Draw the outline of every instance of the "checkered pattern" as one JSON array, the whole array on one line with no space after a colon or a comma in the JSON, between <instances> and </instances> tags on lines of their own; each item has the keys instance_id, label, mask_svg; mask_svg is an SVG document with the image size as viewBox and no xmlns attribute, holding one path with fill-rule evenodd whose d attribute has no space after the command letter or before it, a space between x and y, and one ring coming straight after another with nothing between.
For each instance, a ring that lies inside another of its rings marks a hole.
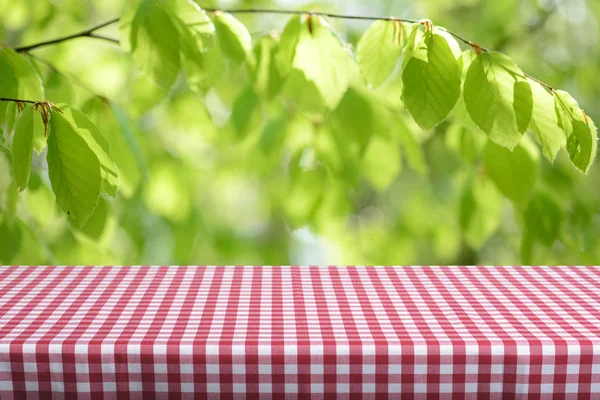
<instances>
[{"instance_id":1,"label":"checkered pattern","mask_svg":"<svg viewBox=\"0 0 600 400\"><path fill-rule=\"evenodd\" d=\"M400 393L408 398L600 398L600 267L127 267L0 267L0 399L184 398L232 398L302 398L309 392L313 398L398 398Z\"/></svg>"}]
</instances>

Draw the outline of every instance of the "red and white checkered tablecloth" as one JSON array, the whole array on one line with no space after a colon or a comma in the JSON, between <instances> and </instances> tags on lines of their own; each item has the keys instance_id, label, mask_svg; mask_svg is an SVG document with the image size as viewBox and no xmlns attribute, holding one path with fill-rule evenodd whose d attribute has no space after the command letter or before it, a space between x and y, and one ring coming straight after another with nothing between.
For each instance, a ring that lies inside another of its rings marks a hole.
<instances>
[{"instance_id":1,"label":"red and white checkered tablecloth","mask_svg":"<svg viewBox=\"0 0 600 400\"><path fill-rule=\"evenodd\" d=\"M420 398L600 398L600 268L590 267L0 267L0 399L123 398L304 398L308 392L315 398Z\"/></svg>"}]
</instances>

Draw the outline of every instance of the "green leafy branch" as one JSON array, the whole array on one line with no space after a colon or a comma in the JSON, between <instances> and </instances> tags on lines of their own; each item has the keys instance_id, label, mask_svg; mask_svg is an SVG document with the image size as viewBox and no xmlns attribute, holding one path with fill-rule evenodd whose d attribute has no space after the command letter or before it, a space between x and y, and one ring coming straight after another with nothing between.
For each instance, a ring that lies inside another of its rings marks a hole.
<instances>
[{"instance_id":1,"label":"green leafy branch","mask_svg":"<svg viewBox=\"0 0 600 400\"><path fill-rule=\"evenodd\" d=\"M204 8L203 10L210 13L241 14L269 14L292 15L308 15L318 17L325 17L335 19L397 22L415 24L432 24L429 20L425 19L421 20L407 18L351 15L313 11L265 9L260 8L246 9L230 9ZM114 18L105 22L80 32L63 37L15 48L16 52L27 52L42 47L60 43L78 38L87 37L109 41L119 45L119 40L101 35L95 33L96 31L120 21L120 18ZM489 52L490 50L475 43L445 28L439 27L447 33L479 52ZM554 90L551 86L531 76L526 74L527 77L535 81L550 90Z\"/></svg>"},{"instance_id":2,"label":"green leafy branch","mask_svg":"<svg viewBox=\"0 0 600 400\"><path fill-rule=\"evenodd\" d=\"M244 9L202 9L192 2L141 1L130 4L122 16L75 34L22 47L0 50L0 68L7 76L2 100L18 103L22 112L13 135L13 167L20 191L27 185L32 151L48 147L47 160L50 179L58 204L81 224L87 220L95 208L101 193L114 196L119 179L128 169L126 161L118 169L109 153L109 143L88 115L67 105L59 105L60 113L50 106L42 116L47 138L37 146L32 107L23 110L22 103L37 105L45 102L18 98L44 99L43 86L27 59L17 54L82 37L89 37L119 43L123 51L130 54L139 71L133 83L129 114L135 120L166 97L182 72L192 89L200 91L213 87L226 65L245 66L252 80L240 93L232 108L231 127L240 136L249 131L254 116L263 104L278 95L293 99L301 112L322 117L320 127L331 130L332 136L318 135L327 143L319 145L335 147L343 160L325 160L341 173L358 176L361 168L375 187L385 188L397 174L398 155L386 129L398 119L374 93L392 79L400 81L393 94L401 104L394 111L405 108L422 130L431 130L447 119L453 110L468 124L474 125L490 138L484 166L494 184L506 197L518 203L526 199L532 185L519 185L522 165L537 164L536 149L532 151L526 131L532 132L551 162L562 147L566 149L572 162L580 171L587 173L596 155L596 128L570 95L524 73L509 57L485 48L429 21L390 17L373 17L290 10ZM241 13L288 14L292 16L281 34L268 35L254 43L246 27L232 15ZM324 18L336 18L374 21L359 41L354 54ZM121 41L96 34L98 29L120 22ZM396 159L385 178L368 170L378 171L382 162ZM123 119L119 111L109 107L108 118ZM314 170L314 181L322 181ZM459 42L469 47L462 52ZM271 131L278 131L279 125L275 124Z\"/></svg>"}]
</instances>

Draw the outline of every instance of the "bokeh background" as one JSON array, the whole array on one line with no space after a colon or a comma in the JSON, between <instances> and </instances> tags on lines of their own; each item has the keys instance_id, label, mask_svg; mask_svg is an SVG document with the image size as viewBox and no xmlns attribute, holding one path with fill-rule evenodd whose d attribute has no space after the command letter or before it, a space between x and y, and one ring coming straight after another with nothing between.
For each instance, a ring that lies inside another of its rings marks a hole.
<instances>
[{"instance_id":1,"label":"bokeh background","mask_svg":"<svg viewBox=\"0 0 600 400\"><path fill-rule=\"evenodd\" d=\"M18 201L19 237L0 226L0 261L6 263L119 264L522 264L521 246L523 238L521 209L503 199L498 230L486 242L475 248L467 243L459 221L465 179L481 167L479 139L457 144L457 127L447 123L430 132L421 132L406 116L403 121L422 151L411 155L401 151L402 161L392 168L393 183L382 190L341 173L307 178L297 183L286 168L290 155L285 148L265 150L258 141L267 121L256 121L241 138L232 124L247 77L246 70L230 67L215 82L212 89L197 94L181 81L161 104L137 120L108 122L100 129L122 131L135 148L130 170L124 171L117 199L103 198L90 222L82 229L75 228L57 208L45 176L45 158L34 159L38 172ZM314 10L361 15L426 18L485 47L506 53L526 72L573 95L590 116L600 123L600 1L593 0L476 0L264 1L198 1L204 7L241 8L259 7ZM46 99L79 106L96 94L127 110L135 68L130 58L112 43L89 39L79 39L33 51L46 82ZM587 177L575 170L563 150L553 165L542 158L538 186L551 193L561 205L561 237L551 246L537 246L530 261L537 264L600 264L600 164L596 163ZM120 15L127 2L120 0L0 0L0 43L13 47L72 33ZM238 15L256 39L284 27L288 16ZM335 20L330 21L344 39L354 46L370 22ZM288 140L301 142L316 134L314 124L299 117L286 127ZM0 160L0 207L4 207L9 178L7 160ZM101 30L104 35L118 38L118 25Z\"/></svg>"}]
</instances>

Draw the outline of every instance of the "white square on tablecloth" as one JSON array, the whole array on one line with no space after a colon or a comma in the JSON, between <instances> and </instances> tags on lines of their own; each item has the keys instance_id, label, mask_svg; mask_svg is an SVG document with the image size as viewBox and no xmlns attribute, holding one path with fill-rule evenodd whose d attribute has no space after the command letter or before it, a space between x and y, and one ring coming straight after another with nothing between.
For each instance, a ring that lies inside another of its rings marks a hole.
<instances>
[{"instance_id":1,"label":"white square on tablecloth","mask_svg":"<svg viewBox=\"0 0 600 400\"><path fill-rule=\"evenodd\" d=\"M323 393L324 391L324 384L320 383L312 383L311 386L311 393Z\"/></svg>"},{"instance_id":2,"label":"white square on tablecloth","mask_svg":"<svg viewBox=\"0 0 600 400\"><path fill-rule=\"evenodd\" d=\"M453 387L452 383L441 383L440 386L440 393L452 393L453 389Z\"/></svg>"},{"instance_id":3,"label":"white square on tablecloth","mask_svg":"<svg viewBox=\"0 0 600 400\"><path fill-rule=\"evenodd\" d=\"M180 345L180 354L183 355L193 355L193 345Z\"/></svg>"},{"instance_id":4,"label":"white square on tablecloth","mask_svg":"<svg viewBox=\"0 0 600 400\"><path fill-rule=\"evenodd\" d=\"M478 374L478 365L476 364L467 364L465 367L465 373L468 375L474 375Z\"/></svg>"},{"instance_id":5,"label":"white square on tablecloth","mask_svg":"<svg viewBox=\"0 0 600 400\"><path fill-rule=\"evenodd\" d=\"M490 385L490 391L493 393L502 393L503 391L503 384L500 382L492 382Z\"/></svg>"},{"instance_id":6,"label":"white square on tablecloth","mask_svg":"<svg viewBox=\"0 0 600 400\"><path fill-rule=\"evenodd\" d=\"M37 365L36 363L24 362L23 364L23 368L24 372L35 373L37 372Z\"/></svg>"},{"instance_id":7,"label":"white square on tablecloth","mask_svg":"<svg viewBox=\"0 0 600 400\"><path fill-rule=\"evenodd\" d=\"M566 373L570 375L575 375L579 374L579 370L580 368L579 364L568 364L567 366Z\"/></svg>"},{"instance_id":8,"label":"white square on tablecloth","mask_svg":"<svg viewBox=\"0 0 600 400\"><path fill-rule=\"evenodd\" d=\"M336 354L339 356L346 356L350 354L350 349L349 345L337 345L336 348Z\"/></svg>"},{"instance_id":9,"label":"white square on tablecloth","mask_svg":"<svg viewBox=\"0 0 600 400\"><path fill-rule=\"evenodd\" d=\"M103 385L103 390L106 392L116 392L117 389L116 384L115 382L104 382Z\"/></svg>"},{"instance_id":10,"label":"white square on tablecloth","mask_svg":"<svg viewBox=\"0 0 600 400\"><path fill-rule=\"evenodd\" d=\"M427 373L427 365L417 364L418 365L414 365L414 374L417 375L426 375Z\"/></svg>"},{"instance_id":11,"label":"white square on tablecloth","mask_svg":"<svg viewBox=\"0 0 600 400\"><path fill-rule=\"evenodd\" d=\"M391 383L389 384L388 385L388 392L391 393L401 393L401 384L399 383Z\"/></svg>"},{"instance_id":12,"label":"white square on tablecloth","mask_svg":"<svg viewBox=\"0 0 600 400\"><path fill-rule=\"evenodd\" d=\"M233 393L246 393L246 384L244 383L234 383L233 386Z\"/></svg>"},{"instance_id":13,"label":"white square on tablecloth","mask_svg":"<svg viewBox=\"0 0 600 400\"><path fill-rule=\"evenodd\" d=\"M316 374L323 374L324 370L324 366L321 364L313 364L311 365L310 366L311 374L315 375Z\"/></svg>"},{"instance_id":14,"label":"white square on tablecloth","mask_svg":"<svg viewBox=\"0 0 600 400\"><path fill-rule=\"evenodd\" d=\"M284 355L288 356L297 355L297 347L292 345L285 345L284 348Z\"/></svg>"},{"instance_id":15,"label":"white square on tablecloth","mask_svg":"<svg viewBox=\"0 0 600 400\"><path fill-rule=\"evenodd\" d=\"M184 393L194 393L195 391L194 384L192 383L181 383L181 391Z\"/></svg>"},{"instance_id":16,"label":"white square on tablecloth","mask_svg":"<svg viewBox=\"0 0 600 400\"><path fill-rule=\"evenodd\" d=\"M25 382L25 387L27 391L38 391L39 389L38 382L32 381L29 381Z\"/></svg>"},{"instance_id":17,"label":"white square on tablecloth","mask_svg":"<svg viewBox=\"0 0 600 400\"><path fill-rule=\"evenodd\" d=\"M363 393L375 393L376 387L375 383L363 383L362 387Z\"/></svg>"},{"instance_id":18,"label":"white square on tablecloth","mask_svg":"<svg viewBox=\"0 0 600 400\"><path fill-rule=\"evenodd\" d=\"M551 364L543 364L541 368L541 374L544 375L553 375L555 366Z\"/></svg>"},{"instance_id":19,"label":"white square on tablecloth","mask_svg":"<svg viewBox=\"0 0 600 400\"><path fill-rule=\"evenodd\" d=\"M517 384L515 389L516 393L521 394L527 394L529 391L529 384L525 383L521 384Z\"/></svg>"},{"instance_id":20,"label":"white square on tablecloth","mask_svg":"<svg viewBox=\"0 0 600 400\"><path fill-rule=\"evenodd\" d=\"M206 354L209 355L219 355L219 345L206 344Z\"/></svg>"},{"instance_id":21,"label":"white square on tablecloth","mask_svg":"<svg viewBox=\"0 0 600 400\"><path fill-rule=\"evenodd\" d=\"M193 374L194 369L194 365L192 364L181 364L180 367L180 373L189 375Z\"/></svg>"},{"instance_id":22,"label":"white square on tablecloth","mask_svg":"<svg viewBox=\"0 0 600 400\"><path fill-rule=\"evenodd\" d=\"M298 393L298 384L294 383L286 383L285 386L285 392L288 393Z\"/></svg>"},{"instance_id":23,"label":"white square on tablecloth","mask_svg":"<svg viewBox=\"0 0 600 400\"><path fill-rule=\"evenodd\" d=\"M271 355L271 346L269 345L258 345L258 355Z\"/></svg>"},{"instance_id":24,"label":"white square on tablecloth","mask_svg":"<svg viewBox=\"0 0 600 400\"><path fill-rule=\"evenodd\" d=\"M388 374L391 375L400 375L402 370L402 366L399 364L392 364L388 365Z\"/></svg>"},{"instance_id":25,"label":"white square on tablecloth","mask_svg":"<svg viewBox=\"0 0 600 400\"><path fill-rule=\"evenodd\" d=\"M310 348L310 354L313 355L318 356L323 355L323 345L312 345L311 343Z\"/></svg>"},{"instance_id":26,"label":"white square on tablecloth","mask_svg":"<svg viewBox=\"0 0 600 400\"><path fill-rule=\"evenodd\" d=\"M375 365L370 364L367 364L363 365L363 374L367 375L368 374L375 374L376 370L376 369Z\"/></svg>"},{"instance_id":27,"label":"white square on tablecloth","mask_svg":"<svg viewBox=\"0 0 600 400\"><path fill-rule=\"evenodd\" d=\"M233 364L232 367L232 374L245 374L246 370L246 366L243 364ZM260 369L260 366L259 367Z\"/></svg>"},{"instance_id":28,"label":"white square on tablecloth","mask_svg":"<svg viewBox=\"0 0 600 400\"><path fill-rule=\"evenodd\" d=\"M427 391L427 384L421 383L415 383L414 386L414 392L417 393L426 393Z\"/></svg>"},{"instance_id":29,"label":"white square on tablecloth","mask_svg":"<svg viewBox=\"0 0 600 400\"><path fill-rule=\"evenodd\" d=\"M337 393L349 393L350 391L350 385L347 383L337 383L336 388Z\"/></svg>"},{"instance_id":30,"label":"white square on tablecloth","mask_svg":"<svg viewBox=\"0 0 600 400\"><path fill-rule=\"evenodd\" d=\"M141 364L137 363L129 363L128 366L128 372L131 373L141 373L142 371L142 369Z\"/></svg>"},{"instance_id":31,"label":"white square on tablecloth","mask_svg":"<svg viewBox=\"0 0 600 400\"><path fill-rule=\"evenodd\" d=\"M129 384L129 390L132 392L139 392L143 390L142 382L134 381L130 381Z\"/></svg>"},{"instance_id":32,"label":"white square on tablecloth","mask_svg":"<svg viewBox=\"0 0 600 400\"><path fill-rule=\"evenodd\" d=\"M590 385L590 389L591 393L600 393L600 383L593 383Z\"/></svg>"},{"instance_id":33,"label":"white square on tablecloth","mask_svg":"<svg viewBox=\"0 0 600 400\"><path fill-rule=\"evenodd\" d=\"M232 345L231 347L231 351L232 355L245 355L245 346L243 345Z\"/></svg>"},{"instance_id":34,"label":"white square on tablecloth","mask_svg":"<svg viewBox=\"0 0 600 400\"><path fill-rule=\"evenodd\" d=\"M83 393L87 393L91 392L90 383L88 382L78 382L77 385L77 391Z\"/></svg>"},{"instance_id":35,"label":"white square on tablecloth","mask_svg":"<svg viewBox=\"0 0 600 400\"><path fill-rule=\"evenodd\" d=\"M600 363L595 363L597 364L592 365L591 369L591 373L594 374L599 374L600 376ZM595 352L594 354L596 354Z\"/></svg>"},{"instance_id":36,"label":"white square on tablecloth","mask_svg":"<svg viewBox=\"0 0 600 400\"><path fill-rule=\"evenodd\" d=\"M540 385L540 393L553 393L554 391L554 386L553 384L545 383Z\"/></svg>"},{"instance_id":37,"label":"white square on tablecloth","mask_svg":"<svg viewBox=\"0 0 600 400\"><path fill-rule=\"evenodd\" d=\"M167 393L169 392L168 382L155 382L155 388L156 392Z\"/></svg>"},{"instance_id":38,"label":"white square on tablecloth","mask_svg":"<svg viewBox=\"0 0 600 400\"><path fill-rule=\"evenodd\" d=\"M259 364L259 374L271 374L271 365L265 364Z\"/></svg>"},{"instance_id":39,"label":"white square on tablecloth","mask_svg":"<svg viewBox=\"0 0 600 400\"><path fill-rule=\"evenodd\" d=\"M451 364L441 364L439 368L439 373L442 375L448 375L452 374L453 370L453 365Z\"/></svg>"},{"instance_id":40,"label":"white square on tablecloth","mask_svg":"<svg viewBox=\"0 0 600 400\"><path fill-rule=\"evenodd\" d=\"M50 363L50 372L57 373L62 373L63 371L63 367L62 363Z\"/></svg>"},{"instance_id":41,"label":"white square on tablecloth","mask_svg":"<svg viewBox=\"0 0 600 400\"><path fill-rule=\"evenodd\" d=\"M503 374L504 369L504 365L502 364L495 364L491 365L491 373L494 374Z\"/></svg>"},{"instance_id":42,"label":"white square on tablecloth","mask_svg":"<svg viewBox=\"0 0 600 400\"><path fill-rule=\"evenodd\" d=\"M220 393L220 384L218 383L207 383L207 392L210 393Z\"/></svg>"},{"instance_id":43,"label":"white square on tablecloth","mask_svg":"<svg viewBox=\"0 0 600 400\"><path fill-rule=\"evenodd\" d=\"M206 373L209 374L219 374L220 372L220 366L217 364L207 364L206 367Z\"/></svg>"},{"instance_id":44,"label":"white square on tablecloth","mask_svg":"<svg viewBox=\"0 0 600 400\"><path fill-rule=\"evenodd\" d=\"M115 372L115 365L111 363L103 363L102 366L102 373L110 374L114 374Z\"/></svg>"},{"instance_id":45,"label":"white square on tablecloth","mask_svg":"<svg viewBox=\"0 0 600 400\"><path fill-rule=\"evenodd\" d=\"M579 389L579 387L578 383L567 383L565 386L565 392L568 393L578 393Z\"/></svg>"},{"instance_id":46,"label":"white square on tablecloth","mask_svg":"<svg viewBox=\"0 0 600 400\"><path fill-rule=\"evenodd\" d=\"M522 364L523 365L517 365L516 370L517 375L522 375L524 376L529 375L530 369L530 367L531 366Z\"/></svg>"},{"instance_id":47,"label":"white square on tablecloth","mask_svg":"<svg viewBox=\"0 0 600 400\"><path fill-rule=\"evenodd\" d=\"M492 345L490 349L491 351L491 355L493 356L504 355L504 346L495 344L496 345Z\"/></svg>"},{"instance_id":48,"label":"white square on tablecloth","mask_svg":"<svg viewBox=\"0 0 600 400\"><path fill-rule=\"evenodd\" d=\"M157 374L164 374L168 373L168 366L167 364L159 363L158 364L154 364L154 373Z\"/></svg>"},{"instance_id":49,"label":"white square on tablecloth","mask_svg":"<svg viewBox=\"0 0 600 400\"><path fill-rule=\"evenodd\" d=\"M478 389L478 383L468 382L465 385L465 392L468 393L477 393Z\"/></svg>"},{"instance_id":50,"label":"white square on tablecloth","mask_svg":"<svg viewBox=\"0 0 600 400\"><path fill-rule=\"evenodd\" d=\"M61 393L65 391L64 388L64 383L62 382L58 382L54 381L52 382L51 383L51 387L53 392L61 392Z\"/></svg>"},{"instance_id":51,"label":"white square on tablecloth","mask_svg":"<svg viewBox=\"0 0 600 400\"><path fill-rule=\"evenodd\" d=\"M284 373L287 375L292 375L297 374L298 370L298 369L297 365L293 364L286 364L284 367Z\"/></svg>"},{"instance_id":52,"label":"white square on tablecloth","mask_svg":"<svg viewBox=\"0 0 600 400\"><path fill-rule=\"evenodd\" d=\"M270 383L259 383L259 392L262 393L267 393L271 394L272 392L272 384Z\"/></svg>"}]
</instances>

